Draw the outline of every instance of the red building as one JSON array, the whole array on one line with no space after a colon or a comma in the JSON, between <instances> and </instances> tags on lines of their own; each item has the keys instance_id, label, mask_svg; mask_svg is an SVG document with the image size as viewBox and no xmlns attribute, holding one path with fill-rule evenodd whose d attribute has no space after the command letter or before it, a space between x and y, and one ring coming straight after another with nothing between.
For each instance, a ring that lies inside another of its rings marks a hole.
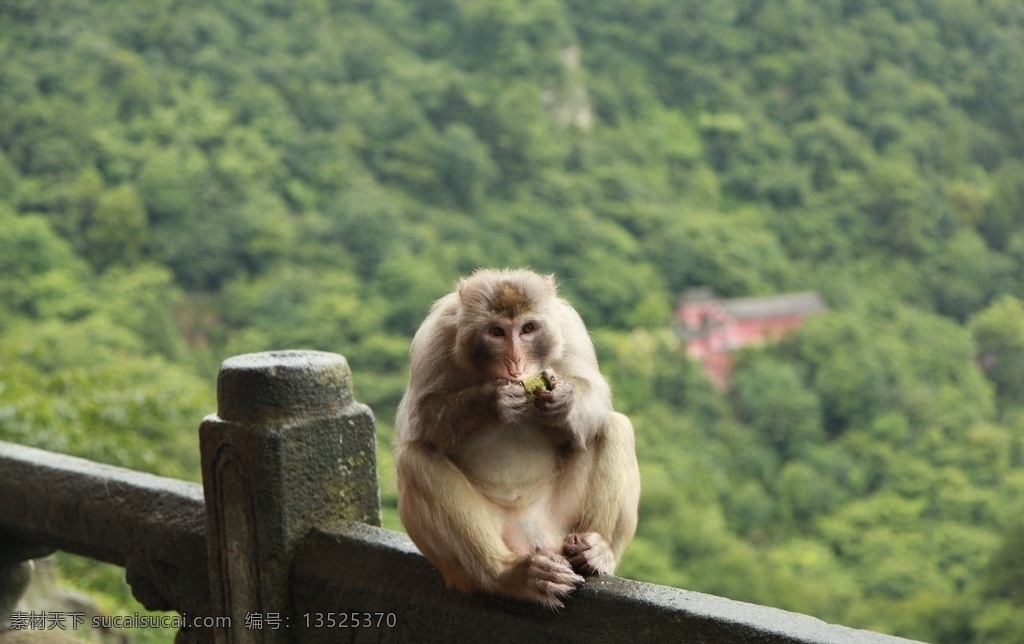
<instances>
[{"instance_id":1,"label":"red building","mask_svg":"<svg viewBox=\"0 0 1024 644\"><path fill-rule=\"evenodd\" d=\"M813 292L796 293L773 296L730 299L718 299L709 288L688 290L681 300L677 310L677 320L686 343L688 355L700 362L710 379L719 386L726 387L729 383L733 351L745 345L766 343L780 339L786 332L800 327L806 317L827 312L827 307L818 294Z\"/></svg>"}]
</instances>

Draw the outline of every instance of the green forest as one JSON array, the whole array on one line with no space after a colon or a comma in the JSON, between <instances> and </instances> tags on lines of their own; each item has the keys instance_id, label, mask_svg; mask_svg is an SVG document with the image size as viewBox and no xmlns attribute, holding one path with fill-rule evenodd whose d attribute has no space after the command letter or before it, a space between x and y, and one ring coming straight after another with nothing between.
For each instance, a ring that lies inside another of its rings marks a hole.
<instances>
[{"instance_id":1,"label":"green forest","mask_svg":"<svg viewBox=\"0 0 1024 644\"><path fill-rule=\"evenodd\" d=\"M1012 643L1024 640L1024 4L1016 0L440 0L0 1L0 438L172 477L199 480L197 427L215 404L215 375L223 358L252 351L309 348L341 353L352 366L357 397L376 412L385 525L400 530L390 449L395 408L406 382L409 341L432 301L477 266L525 266L554 274L589 326L618 408L634 420L643 485L638 532L618 571L622 576L798 611L826 620L937 643ZM729 297L816 290L830 309L779 342L740 352L730 388L720 391L686 355L672 324L679 294L701 285ZM134 611L119 570L60 555L63 583L89 591L106 611Z\"/></svg>"}]
</instances>

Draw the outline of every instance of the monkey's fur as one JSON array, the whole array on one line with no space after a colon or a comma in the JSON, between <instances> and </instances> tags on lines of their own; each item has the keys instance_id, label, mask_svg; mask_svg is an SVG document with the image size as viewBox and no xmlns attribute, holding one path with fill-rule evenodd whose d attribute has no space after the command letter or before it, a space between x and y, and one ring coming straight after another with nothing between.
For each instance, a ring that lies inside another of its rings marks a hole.
<instances>
[{"instance_id":1,"label":"monkey's fur","mask_svg":"<svg viewBox=\"0 0 1024 644\"><path fill-rule=\"evenodd\" d=\"M582 319L570 304L558 296L554 279L525 270L480 270L460 282L456 290L436 302L412 341L410 381L396 417L396 460L400 516L411 538L451 586L466 592L478 591L533 601L555 609L591 574L612 574L635 530L640 485L631 422L612 409L610 389L598 369L595 351ZM519 381L539 372L551 381L552 390L538 390L532 404Z\"/></svg>"}]
</instances>

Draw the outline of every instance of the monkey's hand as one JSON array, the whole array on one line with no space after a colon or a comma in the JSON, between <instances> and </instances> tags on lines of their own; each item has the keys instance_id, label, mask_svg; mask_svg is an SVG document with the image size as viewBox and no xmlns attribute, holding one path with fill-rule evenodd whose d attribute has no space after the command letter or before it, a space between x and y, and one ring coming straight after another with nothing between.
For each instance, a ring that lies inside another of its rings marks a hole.
<instances>
[{"instance_id":1,"label":"monkey's hand","mask_svg":"<svg viewBox=\"0 0 1024 644\"><path fill-rule=\"evenodd\" d=\"M536 398L536 405L541 423L548 425L562 425L566 422L573 403L574 393L568 382L560 381L554 372L550 369L544 369L541 374L551 382L550 390L540 389L535 392Z\"/></svg>"},{"instance_id":2,"label":"monkey's hand","mask_svg":"<svg viewBox=\"0 0 1024 644\"><path fill-rule=\"evenodd\" d=\"M584 575L601 574L612 574L616 566L616 560L611 547L605 539L597 532L568 534L563 543L563 554L569 561L573 569Z\"/></svg>"},{"instance_id":3,"label":"monkey's hand","mask_svg":"<svg viewBox=\"0 0 1024 644\"><path fill-rule=\"evenodd\" d=\"M507 381L497 385L496 400L497 413L500 421L504 424L514 424L522 420L527 413L530 407L526 392L518 382Z\"/></svg>"}]
</instances>

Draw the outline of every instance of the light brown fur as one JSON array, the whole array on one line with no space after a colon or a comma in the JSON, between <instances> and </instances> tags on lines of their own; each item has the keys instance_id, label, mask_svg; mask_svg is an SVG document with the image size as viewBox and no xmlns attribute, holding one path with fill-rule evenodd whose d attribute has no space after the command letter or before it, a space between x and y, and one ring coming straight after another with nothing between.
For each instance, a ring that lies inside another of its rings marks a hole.
<instances>
[{"instance_id":1,"label":"light brown fur","mask_svg":"<svg viewBox=\"0 0 1024 644\"><path fill-rule=\"evenodd\" d=\"M595 352L583 322L572 306L558 296L554 280L529 271L481 270L462 280L456 290L436 302L412 341L410 382L396 417L396 459L399 493L399 513L411 538L451 586L466 592L480 591L529 600L557 609L588 574L612 574L636 527L639 480L631 425L627 417L612 411L610 389L599 372ZM552 391L541 391L532 406L518 380L542 371L554 382Z\"/></svg>"}]
</instances>

